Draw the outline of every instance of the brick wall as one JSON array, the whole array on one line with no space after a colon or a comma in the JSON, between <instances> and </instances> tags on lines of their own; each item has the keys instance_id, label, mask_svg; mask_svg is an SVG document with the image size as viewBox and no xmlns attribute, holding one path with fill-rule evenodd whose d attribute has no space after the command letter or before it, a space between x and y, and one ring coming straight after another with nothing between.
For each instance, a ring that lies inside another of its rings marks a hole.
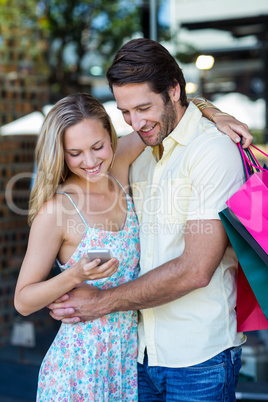
<instances>
[{"instance_id":1,"label":"brick wall","mask_svg":"<svg viewBox=\"0 0 268 402\"><path fill-rule=\"evenodd\" d=\"M31 32L19 32L15 29L1 31L0 25L1 42L0 40L0 126L6 124L19 118L36 110L41 111L43 106L49 103L49 87L48 80L49 76L48 55L48 43L46 39L42 39Z\"/></svg>"},{"instance_id":2,"label":"brick wall","mask_svg":"<svg viewBox=\"0 0 268 402\"><path fill-rule=\"evenodd\" d=\"M9 341L14 319L19 314L15 311L13 303L14 291L19 270L26 250L28 238L29 228L27 222L27 210L30 191L31 177L33 171L34 159L34 150L36 142L36 136L0 136L0 344L4 344ZM48 328L52 321L47 312L43 310L26 318L34 322L36 330Z\"/></svg>"}]
</instances>

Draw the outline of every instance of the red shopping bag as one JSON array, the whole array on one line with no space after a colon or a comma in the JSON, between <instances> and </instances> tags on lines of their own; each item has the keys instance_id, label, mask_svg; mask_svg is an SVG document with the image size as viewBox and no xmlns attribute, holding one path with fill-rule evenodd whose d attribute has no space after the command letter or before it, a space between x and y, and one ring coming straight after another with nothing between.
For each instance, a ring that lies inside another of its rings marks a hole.
<instances>
[{"instance_id":1,"label":"red shopping bag","mask_svg":"<svg viewBox=\"0 0 268 402\"><path fill-rule=\"evenodd\" d=\"M254 294L244 273L239 263L238 262L237 281L237 331L240 332L247 331L268 329L268 321L265 316Z\"/></svg>"}]
</instances>

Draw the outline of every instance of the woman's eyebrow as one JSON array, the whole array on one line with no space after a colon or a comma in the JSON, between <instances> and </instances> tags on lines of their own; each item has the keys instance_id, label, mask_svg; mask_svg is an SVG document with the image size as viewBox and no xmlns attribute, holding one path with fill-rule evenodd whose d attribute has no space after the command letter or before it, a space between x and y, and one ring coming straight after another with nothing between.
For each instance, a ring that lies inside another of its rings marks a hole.
<instances>
[{"instance_id":1,"label":"woman's eyebrow","mask_svg":"<svg viewBox=\"0 0 268 402\"><path fill-rule=\"evenodd\" d=\"M82 151L80 149L72 148L66 148L66 151ZM102 141L102 139L95 142L95 143L91 145L92 147L96 145L97 144Z\"/></svg>"}]
</instances>

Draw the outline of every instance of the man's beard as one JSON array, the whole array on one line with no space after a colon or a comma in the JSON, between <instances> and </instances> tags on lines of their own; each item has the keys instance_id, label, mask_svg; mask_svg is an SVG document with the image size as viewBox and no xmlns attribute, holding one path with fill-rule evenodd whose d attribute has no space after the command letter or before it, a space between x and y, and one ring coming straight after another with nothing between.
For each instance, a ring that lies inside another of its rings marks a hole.
<instances>
[{"instance_id":1,"label":"man's beard","mask_svg":"<svg viewBox=\"0 0 268 402\"><path fill-rule=\"evenodd\" d=\"M177 113L175 107L170 99L164 106L163 111L160 117L160 130L157 135L157 138L152 142L149 138L145 138L138 132L142 141L147 145L150 146L156 146L162 143L165 138L173 131L177 124Z\"/></svg>"}]
</instances>

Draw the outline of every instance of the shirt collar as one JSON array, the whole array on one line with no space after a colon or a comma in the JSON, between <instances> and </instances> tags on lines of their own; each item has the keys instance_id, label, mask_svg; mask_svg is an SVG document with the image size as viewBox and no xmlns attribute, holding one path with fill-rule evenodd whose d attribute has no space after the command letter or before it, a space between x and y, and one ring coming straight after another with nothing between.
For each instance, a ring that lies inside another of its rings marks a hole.
<instances>
[{"instance_id":1,"label":"shirt collar","mask_svg":"<svg viewBox=\"0 0 268 402\"><path fill-rule=\"evenodd\" d=\"M192 139L195 134L197 125L198 125L201 118L202 114L196 106L190 101L189 104L183 116L175 128L163 142L170 137L174 140L179 144L184 146L188 144Z\"/></svg>"}]
</instances>

